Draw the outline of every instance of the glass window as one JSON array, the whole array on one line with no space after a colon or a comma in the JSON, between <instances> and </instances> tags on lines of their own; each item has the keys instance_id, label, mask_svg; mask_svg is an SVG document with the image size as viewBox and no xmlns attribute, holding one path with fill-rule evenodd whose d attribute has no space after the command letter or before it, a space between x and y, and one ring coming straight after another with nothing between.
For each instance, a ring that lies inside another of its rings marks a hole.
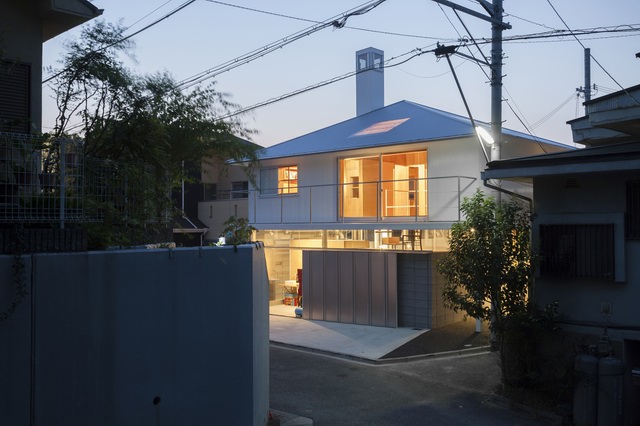
<instances>
[{"instance_id":1,"label":"glass window","mask_svg":"<svg viewBox=\"0 0 640 426\"><path fill-rule=\"evenodd\" d=\"M592 279L612 281L615 279L614 268L614 224L567 224L565 225L540 225L540 252L541 256L540 269L541 276L548 277L583 279Z\"/></svg>"},{"instance_id":2,"label":"glass window","mask_svg":"<svg viewBox=\"0 0 640 426\"><path fill-rule=\"evenodd\" d=\"M262 169L260 172L260 193L263 195L290 194L296 194L298 191L298 166L285 166L276 168Z\"/></svg>"},{"instance_id":3,"label":"glass window","mask_svg":"<svg viewBox=\"0 0 640 426\"><path fill-rule=\"evenodd\" d=\"M422 151L411 152L380 155L381 156L341 159L339 165L339 189L340 217L391 217L426 216L428 212L427 205L427 151Z\"/></svg>"},{"instance_id":4,"label":"glass window","mask_svg":"<svg viewBox=\"0 0 640 426\"><path fill-rule=\"evenodd\" d=\"M232 182L232 198L235 199L244 198L248 198L248 181L235 181L237 182Z\"/></svg>"}]
</instances>

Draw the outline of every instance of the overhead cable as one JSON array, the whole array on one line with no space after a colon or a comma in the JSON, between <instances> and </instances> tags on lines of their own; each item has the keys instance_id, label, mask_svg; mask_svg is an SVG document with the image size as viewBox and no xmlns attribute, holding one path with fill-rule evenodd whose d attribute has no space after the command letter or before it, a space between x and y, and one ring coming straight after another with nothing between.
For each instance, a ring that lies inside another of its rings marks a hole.
<instances>
[{"instance_id":1,"label":"overhead cable","mask_svg":"<svg viewBox=\"0 0 640 426\"><path fill-rule=\"evenodd\" d=\"M123 42L143 32L175 14L181 10L194 3L197 0L189 0L171 12L158 19L150 24L135 32L116 41L89 52L85 56L85 61L87 61L96 53L100 52ZM65 72L67 68L61 70L53 75L43 80L42 84L45 84L59 76Z\"/></svg>"},{"instance_id":2,"label":"overhead cable","mask_svg":"<svg viewBox=\"0 0 640 426\"><path fill-rule=\"evenodd\" d=\"M274 103L279 102L284 100L337 82L353 76L367 70L362 70L360 71L353 71L306 87L253 105L248 107L241 108L218 118L220 120L224 120ZM392 68L403 64L414 58L426 53L432 52L435 50L425 50L417 48L408 52L386 60L381 68ZM407 55L411 55L411 56L397 63L389 64L389 62Z\"/></svg>"},{"instance_id":3,"label":"overhead cable","mask_svg":"<svg viewBox=\"0 0 640 426\"><path fill-rule=\"evenodd\" d=\"M590 56L596 63L611 79L614 83L637 104L640 105L640 100L637 99L622 86L605 68L590 52ZM546 0L555 13L565 26L570 33L583 48L583 49L587 49L584 45L580 40L574 33L556 9L551 2L551 0Z\"/></svg>"},{"instance_id":4,"label":"overhead cable","mask_svg":"<svg viewBox=\"0 0 640 426\"><path fill-rule=\"evenodd\" d=\"M185 89L209 79L255 60L309 35L328 27L343 28L349 17L364 14L370 11L387 0L376 0L367 2L360 6L316 24L271 43L194 75L180 82L176 86L177 89Z\"/></svg>"}]
</instances>

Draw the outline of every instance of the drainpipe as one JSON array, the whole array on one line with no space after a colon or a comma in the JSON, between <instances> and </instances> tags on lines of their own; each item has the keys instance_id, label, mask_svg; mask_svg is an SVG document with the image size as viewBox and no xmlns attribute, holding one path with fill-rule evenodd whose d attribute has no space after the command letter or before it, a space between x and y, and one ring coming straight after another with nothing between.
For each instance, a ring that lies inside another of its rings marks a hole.
<instances>
[{"instance_id":1,"label":"drainpipe","mask_svg":"<svg viewBox=\"0 0 640 426\"><path fill-rule=\"evenodd\" d=\"M484 179L484 173L482 173L481 176L484 186L506 194L520 199L528 203L531 212L533 209L533 201L532 199L512 191L510 191L495 185L488 182L488 179ZM529 288L530 292L529 293L529 298L533 300L535 293L535 286L533 280L531 279Z\"/></svg>"},{"instance_id":2,"label":"drainpipe","mask_svg":"<svg viewBox=\"0 0 640 426\"><path fill-rule=\"evenodd\" d=\"M488 179L485 179L482 175L481 178L483 181L484 186L506 194L520 199L528 203L529 203L530 208L532 209L533 205L533 200L527 197L512 191L507 190L498 186L492 184L488 182Z\"/></svg>"}]
</instances>

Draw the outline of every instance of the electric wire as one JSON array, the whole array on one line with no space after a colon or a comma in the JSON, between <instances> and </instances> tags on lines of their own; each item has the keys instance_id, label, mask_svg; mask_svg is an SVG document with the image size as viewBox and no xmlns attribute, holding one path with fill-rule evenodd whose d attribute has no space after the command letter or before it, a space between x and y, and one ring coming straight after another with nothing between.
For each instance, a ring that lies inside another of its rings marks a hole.
<instances>
[{"instance_id":1,"label":"electric wire","mask_svg":"<svg viewBox=\"0 0 640 426\"><path fill-rule=\"evenodd\" d=\"M93 54L100 52L123 42L141 33L154 26L177 13L195 2L197 0L189 0L177 8L160 18L150 24L135 32L107 45L101 47L92 51L88 52L85 57L85 61L89 60ZM45 84L59 76L65 72L68 68L64 68L53 75L43 80L42 84Z\"/></svg>"},{"instance_id":2,"label":"electric wire","mask_svg":"<svg viewBox=\"0 0 640 426\"><path fill-rule=\"evenodd\" d=\"M617 86L637 104L640 105L640 101L628 92L608 71L590 52L590 56L596 63L611 79ZM585 49L586 48L579 38L576 36L566 22L559 13L552 3L551 0L547 0L548 3L558 17L567 29L580 45Z\"/></svg>"},{"instance_id":3,"label":"electric wire","mask_svg":"<svg viewBox=\"0 0 640 426\"><path fill-rule=\"evenodd\" d=\"M377 0L364 3L358 7L354 8L307 28L235 58L203 71L177 83L176 89L185 89L201 83L218 75L244 65L273 52L280 49L285 46L323 29L328 27L343 28L349 17L363 14L372 10L387 0Z\"/></svg>"},{"instance_id":4,"label":"electric wire","mask_svg":"<svg viewBox=\"0 0 640 426\"><path fill-rule=\"evenodd\" d=\"M316 24L320 24L323 22L304 18L268 11L229 3L216 0L207 0L208 2L244 10L293 20ZM359 27L347 26L345 24L344 28L354 30L375 33L386 35L398 36L410 38L437 40L437 37L424 36L418 35L376 30Z\"/></svg>"},{"instance_id":5,"label":"electric wire","mask_svg":"<svg viewBox=\"0 0 640 426\"><path fill-rule=\"evenodd\" d=\"M547 121L567 104L576 97L576 93L572 93L568 98L563 101L551 111L537 121L535 123L531 124L531 128L534 129L545 123Z\"/></svg>"},{"instance_id":6,"label":"electric wire","mask_svg":"<svg viewBox=\"0 0 640 426\"><path fill-rule=\"evenodd\" d=\"M502 101L506 104L516 118L536 142L543 152L546 153L546 149L539 139L534 133L533 130L524 116L524 114L515 101L511 101L503 96L501 96ZM484 63L488 63L489 59L484 54L459 13L454 9L453 11L456 16L465 30L467 35L482 56ZM480 61L475 56L467 43L465 45L474 61L484 74L487 79L491 80L485 69L482 66ZM509 98L513 99L505 86L503 84L502 88L509 96ZM459 36L460 34L451 21L449 20L450 23ZM446 14L441 6L441 10Z\"/></svg>"},{"instance_id":7,"label":"electric wire","mask_svg":"<svg viewBox=\"0 0 640 426\"><path fill-rule=\"evenodd\" d=\"M366 70L360 71L352 71L312 85L288 93L253 105L248 107L241 108L218 118L219 120L223 120L278 102L337 82L351 77ZM420 48L415 48L415 49L384 61L384 65L380 67L384 69L395 67L406 63L412 59L427 53L434 52L434 50L424 50ZM407 55L411 55L411 56L397 63L390 64L390 62Z\"/></svg>"}]
</instances>

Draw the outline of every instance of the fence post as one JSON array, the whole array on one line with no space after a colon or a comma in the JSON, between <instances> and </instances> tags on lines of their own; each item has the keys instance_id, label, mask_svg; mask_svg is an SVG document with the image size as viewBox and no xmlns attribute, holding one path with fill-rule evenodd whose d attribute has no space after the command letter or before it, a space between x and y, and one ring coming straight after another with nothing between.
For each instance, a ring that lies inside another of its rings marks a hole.
<instances>
[{"instance_id":1,"label":"fence post","mask_svg":"<svg viewBox=\"0 0 640 426\"><path fill-rule=\"evenodd\" d=\"M60 204L59 208L60 212L60 229L64 229L65 223L65 207L66 185L66 139L61 137L60 142L59 167L60 167Z\"/></svg>"}]
</instances>

